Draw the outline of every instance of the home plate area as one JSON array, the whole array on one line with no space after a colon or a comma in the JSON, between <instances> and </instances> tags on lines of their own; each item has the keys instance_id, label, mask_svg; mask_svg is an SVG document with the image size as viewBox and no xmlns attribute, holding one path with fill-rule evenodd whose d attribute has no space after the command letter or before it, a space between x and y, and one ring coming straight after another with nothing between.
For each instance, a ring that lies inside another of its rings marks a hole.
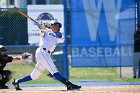
<instances>
[{"instance_id":1,"label":"home plate area","mask_svg":"<svg viewBox=\"0 0 140 93\"><path fill-rule=\"evenodd\" d=\"M22 90L18 91L17 92L14 88L8 89L2 89L1 88L0 93L17 93L15 92L24 93L140 93L140 85L110 85L108 86L81 86L83 87L79 90L74 90L68 91L67 92L66 87L62 86L50 86L52 87L48 86L42 87L43 86L39 87L22 87Z\"/></svg>"}]
</instances>

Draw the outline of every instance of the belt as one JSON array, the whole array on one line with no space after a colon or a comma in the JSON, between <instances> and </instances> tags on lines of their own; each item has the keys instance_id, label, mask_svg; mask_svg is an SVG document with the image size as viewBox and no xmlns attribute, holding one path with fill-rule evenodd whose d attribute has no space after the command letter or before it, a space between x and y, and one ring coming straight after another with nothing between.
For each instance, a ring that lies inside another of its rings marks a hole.
<instances>
[{"instance_id":1,"label":"belt","mask_svg":"<svg viewBox=\"0 0 140 93\"><path fill-rule=\"evenodd\" d=\"M43 50L46 50L46 48L43 48ZM52 52L48 51L49 54Z\"/></svg>"}]
</instances>

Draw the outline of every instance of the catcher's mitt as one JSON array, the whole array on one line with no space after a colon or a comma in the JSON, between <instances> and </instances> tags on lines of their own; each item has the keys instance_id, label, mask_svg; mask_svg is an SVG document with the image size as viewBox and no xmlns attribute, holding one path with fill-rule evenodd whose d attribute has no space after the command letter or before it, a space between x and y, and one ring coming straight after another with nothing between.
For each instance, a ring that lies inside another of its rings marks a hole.
<instances>
[{"instance_id":1,"label":"catcher's mitt","mask_svg":"<svg viewBox=\"0 0 140 93\"><path fill-rule=\"evenodd\" d=\"M27 52L25 52L21 55L22 57L22 59L28 59L30 55L31 56L32 55Z\"/></svg>"}]
</instances>

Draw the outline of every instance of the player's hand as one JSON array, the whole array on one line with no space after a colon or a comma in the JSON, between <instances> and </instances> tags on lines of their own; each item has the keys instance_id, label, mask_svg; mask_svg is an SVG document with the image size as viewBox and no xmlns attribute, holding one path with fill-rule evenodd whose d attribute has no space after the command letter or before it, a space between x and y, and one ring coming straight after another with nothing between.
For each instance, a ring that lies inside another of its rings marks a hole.
<instances>
[{"instance_id":1,"label":"player's hand","mask_svg":"<svg viewBox=\"0 0 140 93\"><path fill-rule=\"evenodd\" d=\"M27 52L25 52L21 55L22 59L28 59L30 57L28 56L32 56Z\"/></svg>"},{"instance_id":2,"label":"player's hand","mask_svg":"<svg viewBox=\"0 0 140 93\"><path fill-rule=\"evenodd\" d=\"M45 30L46 29L45 25L41 25L41 30Z\"/></svg>"},{"instance_id":3,"label":"player's hand","mask_svg":"<svg viewBox=\"0 0 140 93\"><path fill-rule=\"evenodd\" d=\"M51 23L48 21L43 21L42 24L43 26L44 24L45 28L50 28Z\"/></svg>"}]
</instances>

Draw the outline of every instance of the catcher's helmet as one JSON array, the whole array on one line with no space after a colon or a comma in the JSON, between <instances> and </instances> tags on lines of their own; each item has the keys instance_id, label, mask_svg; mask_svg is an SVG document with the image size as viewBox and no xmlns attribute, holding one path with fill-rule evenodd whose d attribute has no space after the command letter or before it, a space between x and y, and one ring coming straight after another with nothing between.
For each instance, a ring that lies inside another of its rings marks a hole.
<instances>
[{"instance_id":1,"label":"catcher's helmet","mask_svg":"<svg viewBox=\"0 0 140 93\"><path fill-rule=\"evenodd\" d=\"M2 45L0 45L0 51L7 51L6 47L5 47Z\"/></svg>"},{"instance_id":2,"label":"catcher's helmet","mask_svg":"<svg viewBox=\"0 0 140 93\"><path fill-rule=\"evenodd\" d=\"M43 13L39 15L37 19L38 20L54 20L54 17L49 13Z\"/></svg>"}]
</instances>

